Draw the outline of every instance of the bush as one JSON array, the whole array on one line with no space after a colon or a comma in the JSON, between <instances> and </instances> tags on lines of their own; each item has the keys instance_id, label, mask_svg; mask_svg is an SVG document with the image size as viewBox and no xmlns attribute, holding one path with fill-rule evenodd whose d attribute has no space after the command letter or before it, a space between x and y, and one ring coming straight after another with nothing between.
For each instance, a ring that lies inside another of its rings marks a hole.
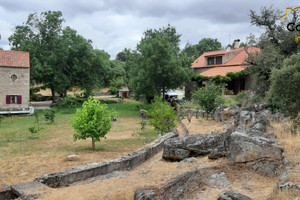
<instances>
[{"instance_id":1,"label":"bush","mask_svg":"<svg viewBox=\"0 0 300 200\"><path fill-rule=\"evenodd\" d=\"M75 118L71 120L71 124L74 129L76 133L73 136L75 141L79 139L83 139L84 140L88 138L92 138L92 149L95 150L95 142L100 142L100 138L105 138L105 136L112 127L111 121L113 117L116 117L116 113L109 110L106 104L102 104L96 99L90 98L84 102L81 109L77 109Z\"/></svg>"},{"instance_id":2,"label":"bush","mask_svg":"<svg viewBox=\"0 0 300 200\"><path fill-rule=\"evenodd\" d=\"M148 114L151 118L150 120L150 124L153 125L156 130L162 135L167 132L170 131L171 128L175 127L175 121L177 117L177 116L174 110L169 104L168 102L162 102L162 98L160 98L156 96L154 99L154 102L152 103L152 107L149 111Z\"/></svg>"},{"instance_id":3,"label":"bush","mask_svg":"<svg viewBox=\"0 0 300 200\"><path fill-rule=\"evenodd\" d=\"M46 109L45 111L44 109L44 114L46 122L50 121L48 122L52 123L54 122L55 115L55 111L52 109Z\"/></svg>"},{"instance_id":4,"label":"bush","mask_svg":"<svg viewBox=\"0 0 300 200\"><path fill-rule=\"evenodd\" d=\"M208 117L209 112L210 113L221 104L225 102L224 98L221 96L222 92L222 88L219 86L213 84L208 86L207 86L199 89L192 95L194 100L199 104L201 108L205 110L207 114L207 119Z\"/></svg>"},{"instance_id":5,"label":"bush","mask_svg":"<svg viewBox=\"0 0 300 200\"><path fill-rule=\"evenodd\" d=\"M115 87L110 87L108 91L109 94L113 95L117 95L119 91L119 89Z\"/></svg>"},{"instance_id":6,"label":"bush","mask_svg":"<svg viewBox=\"0 0 300 200\"><path fill-rule=\"evenodd\" d=\"M85 99L86 98L83 98L78 96L72 97L74 96L68 96L66 97L62 100L56 103L55 107L60 108L76 108L81 106Z\"/></svg>"},{"instance_id":7,"label":"bush","mask_svg":"<svg viewBox=\"0 0 300 200\"><path fill-rule=\"evenodd\" d=\"M295 118L300 111L300 56L300 52L293 55L289 58L285 59L282 69L277 69L272 71L270 89L267 94L267 98L268 102L274 110L278 110L287 115Z\"/></svg>"},{"instance_id":8,"label":"bush","mask_svg":"<svg viewBox=\"0 0 300 200\"><path fill-rule=\"evenodd\" d=\"M37 129L34 125L33 127L29 127L28 130L31 134L32 139L34 135L35 132L36 134L38 131L38 127Z\"/></svg>"}]
</instances>

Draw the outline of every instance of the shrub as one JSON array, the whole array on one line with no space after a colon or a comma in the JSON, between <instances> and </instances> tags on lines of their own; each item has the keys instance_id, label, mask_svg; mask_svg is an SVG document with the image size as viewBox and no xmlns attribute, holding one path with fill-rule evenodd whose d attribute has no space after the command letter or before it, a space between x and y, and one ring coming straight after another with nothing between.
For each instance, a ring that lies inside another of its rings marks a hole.
<instances>
[{"instance_id":1,"label":"shrub","mask_svg":"<svg viewBox=\"0 0 300 200\"><path fill-rule=\"evenodd\" d=\"M219 86L213 84L208 86L198 89L193 95L192 94L194 100L199 104L201 108L205 110L207 114L207 119L208 117L209 112L210 113L221 104L225 102L224 98L221 96L222 90L223 89Z\"/></svg>"},{"instance_id":2,"label":"shrub","mask_svg":"<svg viewBox=\"0 0 300 200\"><path fill-rule=\"evenodd\" d=\"M154 99L154 102L152 103L152 107L149 111L148 114L151 118L150 120L150 124L154 126L154 127L159 133L163 134L169 131L170 131L171 128L175 127L175 121L177 117L177 116L174 110L169 104L168 102L162 102L162 98L160 98L156 96Z\"/></svg>"},{"instance_id":3,"label":"shrub","mask_svg":"<svg viewBox=\"0 0 300 200\"><path fill-rule=\"evenodd\" d=\"M116 117L116 113L109 110L106 104L102 104L96 99L90 98L82 104L82 108L77 109L75 118L71 120L71 124L74 129L76 133L73 136L75 141L79 139L83 139L84 140L88 138L92 138L92 149L95 150L95 142L100 142L100 138L105 138L105 136L112 127L111 120L114 117Z\"/></svg>"},{"instance_id":4,"label":"shrub","mask_svg":"<svg viewBox=\"0 0 300 200\"><path fill-rule=\"evenodd\" d=\"M44 109L44 114L46 122L50 121L48 122L52 123L54 122L55 115L55 111L52 109L46 109L45 111Z\"/></svg>"},{"instance_id":5,"label":"shrub","mask_svg":"<svg viewBox=\"0 0 300 200\"><path fill-rule=\"evenodd\" d=\"M64 99L56 103L55 107L60 108L76 108L81 106L84 101L85 98L79 97L78 95L74 97L70 96L65 97Z\"/></svg>"},{"instance_id":6,"label":"shrub","mask_svg":"<svg viewBox=\"0 0 300 200\"><path fill-rule=\"evenodd\" d=\"M36 134L38 131L38 127L37 129L34 125L33 127L29 127L28 130L31 134L32 139L35 132Z\"/></svg>"},{"instance_id":7,"label":"shrub","mask_svg":"<svg viewBox=\"0 0 300 200\"><path fill-rule=\"evenodd\" d=\"M110 87L108 91L109 94L113 95L117 95L119 91L119 89L115 87Z\"/></svg>"},{"instance_id":8,"label":"shrub","mask_svg":"<svg viewBox=\"0 0 300 200\"><path fill-rule=\"evenodd\" d=\"M273 111L277 109L287 115L295 118L300 111L300 56L300 52L293 55L289 58L285 59L282 69L277 69L272 71L270 89L267 94L267 99L269 103L273 108Z\"/></svg>"}]
</instances>

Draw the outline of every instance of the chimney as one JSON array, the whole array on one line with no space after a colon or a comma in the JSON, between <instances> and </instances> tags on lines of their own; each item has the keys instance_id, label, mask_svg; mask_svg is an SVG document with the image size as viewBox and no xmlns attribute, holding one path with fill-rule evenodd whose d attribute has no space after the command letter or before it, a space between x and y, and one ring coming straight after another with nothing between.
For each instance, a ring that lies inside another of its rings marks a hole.
<instances>
[{"instance_id":1,"label":"chimney","mask_svg":"<svg viewBox=\"0 0 300 200\"><path fill-rule=\"evenodd\" d=\"M239 45L240 39L236 39L235 41L234 39L233 46L234 49L239 48Z\"/></svg>"}]
</instances>

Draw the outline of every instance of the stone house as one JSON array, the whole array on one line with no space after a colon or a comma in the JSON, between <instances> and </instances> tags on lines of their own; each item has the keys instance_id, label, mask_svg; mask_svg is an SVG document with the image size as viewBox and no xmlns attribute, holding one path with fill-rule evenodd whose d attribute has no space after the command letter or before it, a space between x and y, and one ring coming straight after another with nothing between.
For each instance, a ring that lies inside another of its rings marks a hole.
<instances>
[{"instance_id":1,"label":"stone house","mask_svg":"<svg viewBox=\"0 0 300 200\"><path fill-rule=\"evenodd\" d=\"M130 90L127 88L122 88L124 89L119 89L119 95L118 93L119 97L127 98L130 98Z\"/></svg>"},{"instance_id":2,"label":"stone house","mask_svg":"<svg viewBox=\"0 0 300 200\"><path fill-rule=\"evenodd\" d=\"M248 56L248 53L260 52L260 49L256 47L249 47L246 49L243 47L238 49L238 45L235 41L235 48L226 50L220 50L216 51L206 52L199 57L193 62L191 67L194 69L194 72L207 77L211 77L219 75L224 77L229 72L238 72L242 71L246 69L246 65L245 60ZM239 92L244 90L248 90L252 89L253 85L253 79L249 74L234 80L230 81L227 86L228 90L232 90L235 95Z\"/></svg>"},{"instance_id":3,"label":"stone house","mask_svg":"<svg viewBox=\"0 0 300 200\"><path fill-rule=\"evenodd\" d=\"M17 113L29 113L29 105L28 107L29 100L30 78L30 61L28 52L14 51L8 51L0 50L0 110L0 114Z\"/></svg>"}]
</instances>

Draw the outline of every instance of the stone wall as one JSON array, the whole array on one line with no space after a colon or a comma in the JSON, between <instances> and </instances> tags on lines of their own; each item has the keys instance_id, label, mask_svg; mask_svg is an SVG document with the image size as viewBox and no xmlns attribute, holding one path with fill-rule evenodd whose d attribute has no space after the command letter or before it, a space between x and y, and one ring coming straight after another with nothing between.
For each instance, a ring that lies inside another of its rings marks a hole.
<instances>
[{"instance_id":1,"label":"stone wall","mask_svg":"<svg viewBox=\"0 0 300 200\"><path fill-rule=\"evenodd\" d=\"M30 68L20 68L4 67L0 67L0 72L1 76L0 83L0 110L21 110L24 108L28 108L29 97L30 77ZM22 97L22 104L6 104L6 95L21 95ZM16 75L17 79L13 81L11 77L13 76L11 75Z\"/></svg>"},{"instance_id":2,"label":"stone wall","mask_svg":"<svg viewBox=\"0 0 300 200\"><path fill-rule=\"evenodd\" d=\"M111 173L114 171L126 170L130 170L136 167L152 157L163 149L163 144L166 140L170 138L177 137L178 133L175 128L173 131L162 136L158 138L153 142L147 146L137 150L128 155L112 161L103 162L99 163L94 163L84 166L80 166L63 171L57 173L45 174L35 180L54 188L58 187L67 186L72 183L84 180L88 178L94 177Z\"/></svg>"}]
</instances>

